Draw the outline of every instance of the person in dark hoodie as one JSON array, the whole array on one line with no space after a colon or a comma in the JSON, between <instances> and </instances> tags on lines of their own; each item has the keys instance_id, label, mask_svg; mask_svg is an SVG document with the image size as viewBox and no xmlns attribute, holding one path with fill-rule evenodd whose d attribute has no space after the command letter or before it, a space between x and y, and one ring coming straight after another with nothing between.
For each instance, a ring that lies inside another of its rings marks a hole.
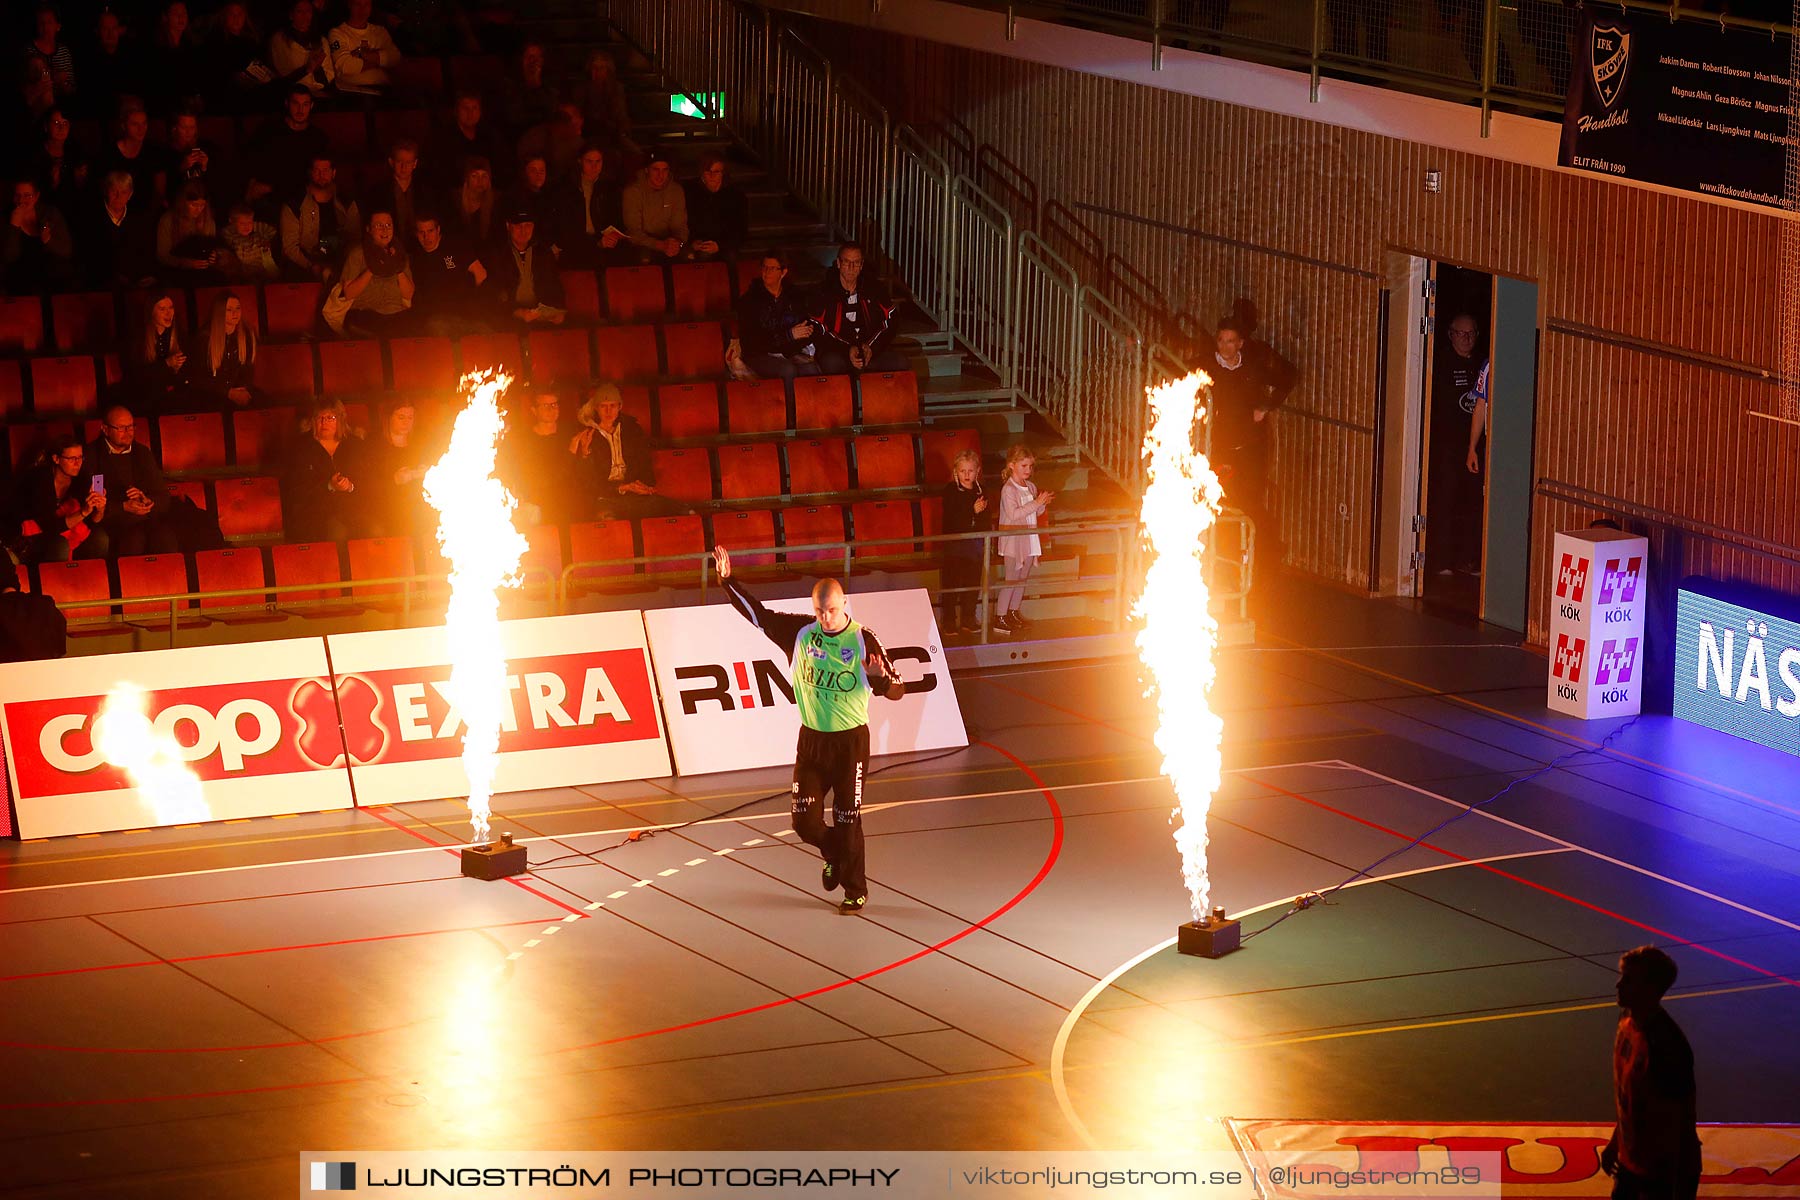
<instances>
[{"instance_id":1,"label":"person in dark hoodie","mask_svg":"<svg viewBox=\"0 0 1800 1200\"><path fill-rule=\"evenodd\" d=\"M1267 344L1250 338L1250 324L1241 316L1233 315L1220 318L1213 353L1198 365L1213 379L1212 462L1231 471L1224 477L1225 500L1245 513L1256 526L1258 543L1271 562L1281 561L1281 543L1267 501L1268 454L1271 438L1270 415L1295 387L1298 377L1295 367Z\"/></svg>"},{"instance_id":2,"label":"person in dark hoodie","mask_svg":"<svg viewBox=\"0 0 1800 1200\"><path fill-rule=\"evenodd\" d=\"M772 250L761 257L761 278L750 285L736 306L744 361L760 377L792 379L798 375L816 375L822 373L814 358L819 331L808 316L805 301L784 283L790 270L785 255Z\"/></svg>"},{"instance_id":3,"label":"person in dark hoodie","mask_svg":"<svg viewBox=\"0 0 1800 1200\"><path fill-rule=\"evenodd\" d=\"M53 597L39 593L27 593L19 590L15 571L6 557L0 554L0 662L15 662L61 658L66 652L67 621Z\"/></svg>"},{"instance_id":4,"label":"person in dark hoodie","mask_svg":"<svg viewBox=\"0 0 1800 1200\"><path fill-rule=\"evenodd\" d=\"M819 365L822 372L834 374L907 370L906 360L892 347L894 306L883 288L862 279L866 253L856 241L841 244L834 266L820 286L813 307L820 334Z\"/></svg>"},{"instance_id":5,"label":"person in dark hoodie","mask_svg":"<svg viewBox=\"0 0 1800 1200\"><path fill-rule=\"evenodd\" d=\"M685 190L690 239L685 249L687 257L695 259L717 259L729 262L735 261L739 250L747 239L749 224L749 202L742 188L727 182L726 161L723 155L713 152L702 157L698 178L682 184Z\"/></svg>"}]
</instances>

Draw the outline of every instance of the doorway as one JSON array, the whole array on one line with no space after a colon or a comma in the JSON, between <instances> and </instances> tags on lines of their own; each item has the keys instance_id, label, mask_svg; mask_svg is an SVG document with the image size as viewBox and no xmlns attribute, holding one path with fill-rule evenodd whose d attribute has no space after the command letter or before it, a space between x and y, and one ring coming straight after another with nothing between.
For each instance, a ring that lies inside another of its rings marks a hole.
<instances>
[{"instance_id":1,"label":"doorway","mask_svg":"<svg viewBox=\"0 0 1800 1200\"><path fill-rule=\"evenodd\" d=\"M1493 275L1446 264L1433 264L1434 299L1421 456L1425 470L1421 512L1424 516L1421 595L1429 605L1471 617L1480 617L1485 525L1483 439L1474 425L1485 387L1493 322Z\"/></svg>"}]
</instances>

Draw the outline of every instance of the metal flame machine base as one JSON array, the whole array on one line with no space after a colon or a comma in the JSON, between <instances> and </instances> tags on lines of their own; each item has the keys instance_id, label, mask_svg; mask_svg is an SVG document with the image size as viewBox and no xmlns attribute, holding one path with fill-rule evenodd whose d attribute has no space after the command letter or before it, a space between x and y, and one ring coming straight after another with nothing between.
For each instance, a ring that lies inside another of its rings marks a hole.
<instances>
[{"instance_id":1,"label":"metal flame machine base","mask_svg":"<svg viewBox=\"0 0 1800 1200\"><path fill-rule=\"evenodd\" d=\"M1177 944L1178 952L1183 955L1216 959L1241 947L1241 921L1225 919L1223 909L1216 909L1207 920L1184 923L1178 927Z\"/></svg>"},{"instance_id":2,"label":"metal flame machine base","mask_svg":"<svg viewBox=\"0 0 1800 1200\"><path fill-rule=\"evenodd\" d=\"M465 847L461 852L461 872L464 876L491 881L523 874L527 871L527 849L523 846L515 845L512 833L503 833L499 840L490 843Z\"/></svg>"}]
</instances>

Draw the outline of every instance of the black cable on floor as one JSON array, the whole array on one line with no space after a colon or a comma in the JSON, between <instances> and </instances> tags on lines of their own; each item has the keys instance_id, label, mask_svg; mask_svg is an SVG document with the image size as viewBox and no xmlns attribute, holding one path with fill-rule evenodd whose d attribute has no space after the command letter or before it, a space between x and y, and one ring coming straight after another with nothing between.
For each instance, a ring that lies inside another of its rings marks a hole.
<instances>
[{"instance_id":1,"label":"black cable on floor","mask_svg":"<svg viewBox=\"0 0 1800 1200\"><path fill-rule=\"evenodd\" d=\"M1609 733L1597 746L1577 748L1514 780L1487 798L1454 814L1412 840L1352 873L1335 886L1323 892L1310 892L1298 897L1294 906L1266 925L1243 935L1244 942L1269 931L1297 913L1324 903L1334 894L1359 878L1367 876L1382 864L1416 847L1430 837L1454 823L1499 800L1515 788L1539 778L1583 755L1604 752L1616 738L1639 721L1641 713Z\"/></svg>"}]
</instances>

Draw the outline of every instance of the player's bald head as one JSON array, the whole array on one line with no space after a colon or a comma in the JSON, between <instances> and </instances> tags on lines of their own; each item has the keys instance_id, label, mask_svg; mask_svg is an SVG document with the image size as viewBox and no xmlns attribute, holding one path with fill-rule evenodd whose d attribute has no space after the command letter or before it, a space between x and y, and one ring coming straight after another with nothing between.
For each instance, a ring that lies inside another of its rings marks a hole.
<instances>
[{"instance_id":1,"label":"player's bald head","mask_svg":"<svg viewBox=\"0 0 1800 1200\"><path fill-rule=\"evenodd\" d=\"M835 597L842 598L845 594L844 589L838 580L834 578L825 578L816 583L812 591L812 599L815 606L824 605Z\"/></svg>"}]
</instances>

